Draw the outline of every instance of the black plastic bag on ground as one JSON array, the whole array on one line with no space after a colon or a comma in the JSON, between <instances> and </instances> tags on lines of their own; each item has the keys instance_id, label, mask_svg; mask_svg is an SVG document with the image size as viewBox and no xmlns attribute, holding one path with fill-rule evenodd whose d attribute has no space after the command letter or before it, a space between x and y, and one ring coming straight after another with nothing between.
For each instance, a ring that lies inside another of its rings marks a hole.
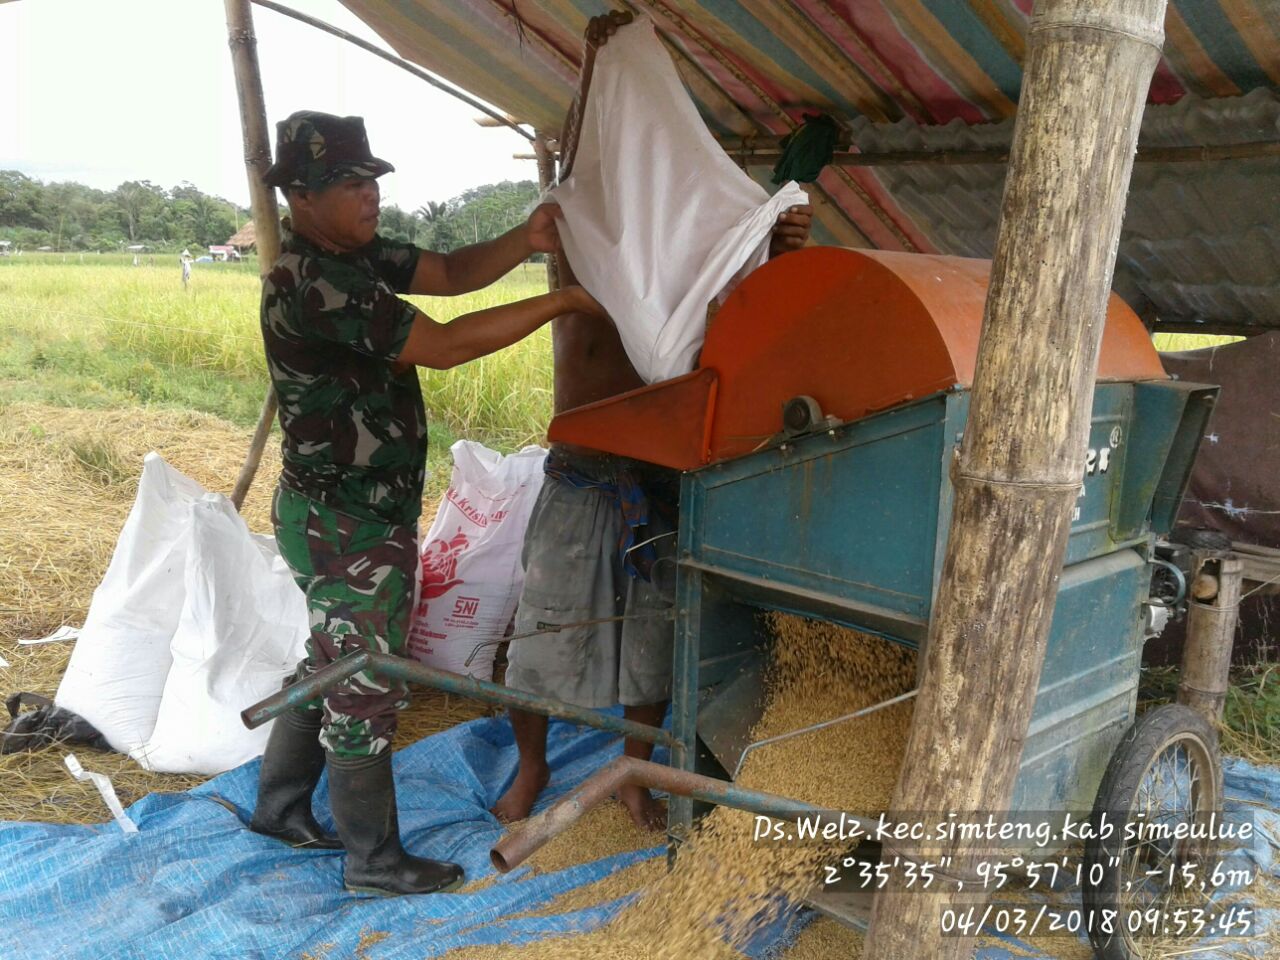
<instances>
[{"instance_id":1,"label":"black plastic bag on ground","mask_svg":"<svg viewBox=\"0 0 1280 960\"><path fill-rule=\"evenodd\" d=\"M74 713L58 707L46 697L26 691L9 695L5 702L11 721L0 735L0 755L37 750L54 743L89 747L109 752L114 752L104 737L90 723ZM34 710L24 713L20 712L24 706L35 706Z\"/></svg>"}]
</instances>

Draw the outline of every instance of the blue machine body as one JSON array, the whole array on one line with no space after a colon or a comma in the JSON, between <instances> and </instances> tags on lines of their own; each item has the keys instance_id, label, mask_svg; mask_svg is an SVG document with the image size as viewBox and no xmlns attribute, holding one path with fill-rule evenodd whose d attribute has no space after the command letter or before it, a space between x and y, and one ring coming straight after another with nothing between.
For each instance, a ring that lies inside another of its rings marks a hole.
<instances>
[{"instance_id":1,"label":"blue machine body","mask_svg":"<svg viewBox=\"0 0 1280 960\"><path fill-rule=\"evenodd\" d=\"M918 648L925 642L944 557L953 504L949 470L966 424L969 392L956 389L684 474L678 554L674 735L683 744L686 769L725 775L699 740L699 711L759 657L767 642L757 616L761 610L777 610L832 621ZM1134 716L1154 535L1171 528L1217 388L1168 381L1100 383L1095 392L1085 473L1073 520L1041 678L1012 803L1015 812L1089 810L1111 753ZM692 824L692 803L673 797L671 830L677 838Z\"/></svg>"}]
</instances>

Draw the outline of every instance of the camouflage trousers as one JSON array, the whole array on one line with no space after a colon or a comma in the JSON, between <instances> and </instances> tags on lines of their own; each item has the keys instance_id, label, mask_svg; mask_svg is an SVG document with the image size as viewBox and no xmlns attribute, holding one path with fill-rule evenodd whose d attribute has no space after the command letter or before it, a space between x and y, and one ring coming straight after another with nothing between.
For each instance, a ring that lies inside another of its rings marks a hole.
<instances>
[{"instance_id":1,"label":"camouflage trousers","mask_svg":"<svg viewBox=\"0 0 1280 960\"><path fill-rule=\"evenodd\" d=\"M308 676L343 655L360 649L402 656L410 626L418 558L417 527L365 521L345 515L283 486L276 488L272 516L279 550L306 596L310 626L306 659L299 664L297 678ZM397 711L408 705L408 691L404 681L379 678L362 671L298 708L306 711L323 710L320 743L339 756L367 756L389 749L397 721Z\"/></svg>"}]
</instances>

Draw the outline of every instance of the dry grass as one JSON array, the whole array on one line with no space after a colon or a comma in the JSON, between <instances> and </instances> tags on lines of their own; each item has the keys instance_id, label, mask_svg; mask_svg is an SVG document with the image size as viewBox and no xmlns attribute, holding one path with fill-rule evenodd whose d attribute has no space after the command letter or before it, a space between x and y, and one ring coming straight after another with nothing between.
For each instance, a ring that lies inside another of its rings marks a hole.
<instances>
[{"instance_id":1,"label":"dry grass","mask_svg":"<svg viewBox=\"0 0 1280 960\"><path fill-rule=\"evenodd\" d=\"M229 492L250 441L250 431L205 414L138 410L97 412L31 404L9 404L0 410L0 655L11 665L0 669L0 693L26 691L54 696L73 647L70 642L20 647L18 639L47 636L62 624L82 624L94 590L105 571L134 498L144 455L151 450L213 491ZM93 824L110 818L93 784L72 779L62 762L64 750L50 748L0 757L0 819ZM435 691L416 689L412 707L401 715L396 747L489 712L485 705ZM109 774L124 805L152 792L187 790L206 777L148 773L127 757L81 749L78 755L87 769ZM250 490L243 513L252 531L270 533L270 497L280 460L277 446L270 442L256 483Z\"/></svg>"},{"instance_id":2,"label":"dry grass","mask_svg":"<svg viewBox=\"0 0 1280 960\"><path fill-rule=\"evenodd\" d=\"M11 644L18 638L45 636L64 622L81 623L93 592L108 564L120 530L132 504L145 453L154 449L179 469L214 491L228 492L248 448L248 432L205 414L131 410L96 412L30 404L9 404L0 411L0 590L0 652L13 663ZM278 449L269 443L259 479L246 500L244 514L251 530L269 533L271 478L279 469Z\"/></svg>"}]
</instances>

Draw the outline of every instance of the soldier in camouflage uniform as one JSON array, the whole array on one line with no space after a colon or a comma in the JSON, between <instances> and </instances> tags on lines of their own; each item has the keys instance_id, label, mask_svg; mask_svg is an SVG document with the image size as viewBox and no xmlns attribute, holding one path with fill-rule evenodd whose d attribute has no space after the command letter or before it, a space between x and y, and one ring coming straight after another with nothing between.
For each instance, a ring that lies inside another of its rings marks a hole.
<instances>
[{"instance_id":1,"label":"soldier in camouflage uniform","mask_svg":"<svg viewBox=\"0 0 1280 960\"><path fill-rule=\"evenodd\" d=\"M555 205L539 206L524 225L499 238L445 256L377 237L378 177L394 168L371 155L361 118L300 111L278 125L277 160L265 180L286 192L293 227L263 285L261 323L269 371L279 402L283 467L272 509L278 546L307 599L311 630L299 678L361 648L396 655L404 651L413 598L428 436L416 365L446 369L516 342L559 314L575 310L604 315L598 304L577 286L437 324L396 293L461 294L487 285L535 252L556 250ZM382 894L423 893L453 888L463 880L458 865L409 856L400 843L390 757L397 712L409 702L405 684L361 673L275 720L265 753L252 829L297 846L347 849L343 880L349 889ZM322 833L311 812L311 794L327 765L337 839Z\"/></svg>"}]
</instances>

